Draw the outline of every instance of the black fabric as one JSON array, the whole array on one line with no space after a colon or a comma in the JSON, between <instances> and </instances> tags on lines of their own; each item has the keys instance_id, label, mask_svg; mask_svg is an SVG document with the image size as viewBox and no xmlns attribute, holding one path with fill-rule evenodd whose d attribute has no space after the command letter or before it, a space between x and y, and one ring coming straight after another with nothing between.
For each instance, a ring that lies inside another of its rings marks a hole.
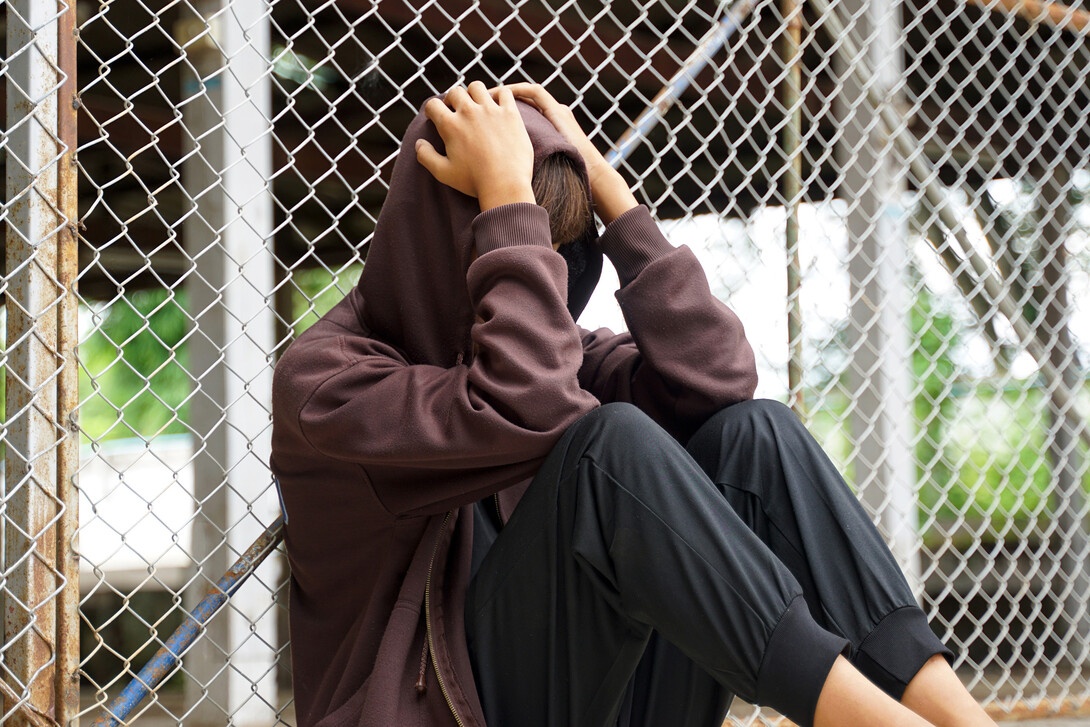
<instances>
[{"instance_id":1,"label":"black fabric","mask_svg":"<svg viewBox=\"0 0 1090 727\"><path fill-rule=\"evenodd\" d=\"M952 663L953 653L944 647L931 630L924 613L918 608L911 606L894 611L880 621L854 653L853 660L856 666L876 684L896 699L900 700L908 683L922 664L936 654L940 654Z\"/></svg>"},{"instance_id":2,"label":"black fabric","mask_svg":"<svg viewBox=\"0 0 1090 727\"><path fill-rule=\"evenodd\" d=\"M927 659L938 653L952 659L952 654L930 629L888 547L824 451L789 408L775 401L756 400L729 407L711 418L690 440L688 449L737 513L800 582L812 615L825 629L845 637L852 643L852 661L863 674L896 699L900 699L907 684Z\"/></svg>"},{"instance_id":3,"label":"black fabric","mask_svg":"<svg viewBox=\"0 0 1090 727\"><path fill-rule=\"evenodd\" d=\"M586 270L587 258L586 252L589 242L585 240L576 240L559 246L557 251L565 260L568 272L568 289L569 297L572 293L575 285L580 279Z\"/></svg>"},{"instance_id":4,"label":"black fabric","mask_svg":"<svg viewBox=\"0 0 1090 727\"><path fill-rule=\"evenodd\" d=\"M494 497L489 497L474 503L474 533L471 558L471 577L477 573L483 560L491 546L497 537L502 526L499 520Z\"/></svg>"},{"instance_id":5,"label":"black fabric","mask_svg":"<svg viewBox=\"0 0 1090 727\"><path fill-rule=\"evenodd\" d=\"M585 416L564 434L494 543L483 542L486 553L466 595L466 631L477 685L489 727L647 727L667 724L682 727L719 727L733 694L774 707L798 723L811 725L818 694L836 655L852 650L858 666L895 697L931 654L948 653L927 626L899 570L867 518L824 454L790 411L773 401L733 405L711 419L690 441L689 453L632 405L610 404Z\"/></svg>"},{"instance_id":6,"label":"black fabric","mask_svg":"<svg viewBox=\"0 0 1090 727\"><path fill-rule=\"evenodd\" d=\"M603 253L597 242L598 237L596 228L592 226L583 238L560 246L557 251L565 260L568 270L568 298L567 307L573 320L577 320L589 301L601 275L603 263Z\"/></svg>"}]
</instances>

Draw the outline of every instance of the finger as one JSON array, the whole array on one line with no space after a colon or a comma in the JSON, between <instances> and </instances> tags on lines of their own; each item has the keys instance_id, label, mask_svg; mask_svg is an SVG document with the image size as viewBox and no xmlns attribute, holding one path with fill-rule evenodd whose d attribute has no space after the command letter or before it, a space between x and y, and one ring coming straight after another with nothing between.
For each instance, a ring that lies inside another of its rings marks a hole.
<instances>
[{"instance_id":1,"label":"finger","mask_svg":"<svg viewBox=\"0 0 1090 727\"><path fill-rule=\"evenodd\" d=\"M423 139L417 139L415 146L416 155L419 162L438 180L442 183L447 178L451 163L447 157L440 155L431 143Z\"/></svg>"},{"instance_id":2,"label":"finger","mask_svg":"<svg viewBox=\"0 0 1090 727\"><path fill-rule=\"evenodd\" d=\"M510 89L501 85L491 90L492 98L502 107L506 107L513 106L515 102L514 96Z\"/></svg>"},{"instance_id":3,"label":"finger","mask_svg":"<svg viewBox=\"0 0 1090 727\"><path fill-rule=\"evenodd\" d=\"M501 107L506 103L513 104L516 97L508 86L501 85L488 90L491 96ZM534 108L538 108L536 104L530 99L520 99Z\"/></svg>"},{"instance_id":4,"label":"finger","mask_svg":"<svg viewBox=\"0 0 1090 727\"><path fill-rule=\"evenodd\" d=\"M435 125L437 129L442 129L454 114L454 113L444 102L437 98L432 98L427 101L424 107L425 116Z\"/></svg>"},{"instance_id":5,"label":"finger","mask_svg":"<svg viewBox=\"0 0 1090 727\"><path fill-rule=\"evenodd\" d=\"M472 100L465 88L458 86L453 86L447 93L444 98L445 103L456 111L466 106Z\"/></svg>"},{"instance_id":6,"label":"finger","mask_svg":"<svg viewBox=\"0 0 1090 727\"><path fill-rule=\"evenodd\" d=\"M520 95L525 93L527 89L536 84L525 83L527 82L514 82L516 83L498 84L489 91L495 96L500 89L507 89L512 92L515 97L519 97Z\"/></svg>"},{"instance_id":7,"label":"finger","mask_svg":"<svg viewBox=\"0 0 1090 727\"><path fill-rule=\"evenodd\" d=\"M522 82L510 85L512 92L516 98L522 98L532 100L540 106L546 106L557 103L555 98L540 84Z\"/></svg>"},{"instance_id":8,"label":"finger","mask_svg":"<svg viewBox=\"0 0 1090 727\"><path fill-rule=\"evenodd\" d=\"M485 85L482 81L477 80L470 83L468 87L468 94L477 104L491 103L492 99Z\"/></svg>"},{"instance_id":9,"label":"finger","mask_svg":"<svg viewBox=\"0 0 1090 727\"><path fill-rule=\"evenodd\" d=\"M536 107L540 112L550 119L554 118L558 118L558 113L562 111L565 107L561 104L550 94L539 86L522 91L513 91L516 98L530 103Z\"/></svg>"}]
</instances>

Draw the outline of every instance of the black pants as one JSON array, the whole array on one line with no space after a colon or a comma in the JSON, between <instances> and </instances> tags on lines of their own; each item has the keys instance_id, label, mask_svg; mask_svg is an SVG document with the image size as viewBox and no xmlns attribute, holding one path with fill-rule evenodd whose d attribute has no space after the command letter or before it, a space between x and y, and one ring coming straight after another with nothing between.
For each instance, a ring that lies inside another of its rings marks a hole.
<instances>
[{"instance_id":1,"label":"black pants","mask_svg":"<svg viewBox=\"0 0 1090 727\"><path fill-rule=\"evenodd\" d=\"M636 408L622 403L603 406L574 424L554 448L506 526L487 550L467 594L466 629L475 676L489 727L649 727L654 726L719 727L734 693L753 703L772 706L801 725L811 725L819 691L836 656L846 654L867 677L897 698L924 662L936 653L950 654L932 632L885 544L825 454L793 414L777 402L755 401L733 405L710 419L684 448Z\"/></svg>"}]
</instances>

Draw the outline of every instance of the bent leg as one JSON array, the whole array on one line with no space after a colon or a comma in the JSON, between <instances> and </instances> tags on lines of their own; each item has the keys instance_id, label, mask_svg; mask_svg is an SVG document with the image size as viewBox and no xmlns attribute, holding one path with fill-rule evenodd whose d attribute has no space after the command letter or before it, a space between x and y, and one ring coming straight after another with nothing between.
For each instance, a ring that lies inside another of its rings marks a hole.
<instances>
[{"instance_id":1,"label":"bent leg","mask_svg":"<svg viewBox=\"0 0 1090 727\"><path fill-rule=\"evenodd\" d=\"M810 724L825 677L848 643L820 628L809 615L797 581L725 502L705 474L674 440L633 406L610 404L584 417L565 433L483 561L465 600L467 637L486 717L491 726L605 727L616 723L622 696L655 629L725 688L752 702L771 705L801 724Z\"/></svg>"},{"instance_id":2,"label":"bent leg","mask_svg":"<svg viewBox=\"0 0 1090 727\"><path fill-rule=\"evenodd\" d=\"M777 402L757 400L733 405L711 418L690 440L688 450L718 487L732 507L799 581L813 617L825 628L848 639L852 645L852 662L863 674L898 700L915 674L935 654L951 655L930 629L889 549L825 453L789 408Z\"/></svg>"},{"instance_id":3,"label":"bent leg","mask_svg":"<svg viewBox=\"0 0 1090 727\"><path fill-rule=\"evenodd\" d=\"M629 683L620 719L617 723L619 727L657 727L664 725L691 727L721 727L734 696L732 692L714 679L660 633L654 631Z\"/></svg>"}]
</instances>

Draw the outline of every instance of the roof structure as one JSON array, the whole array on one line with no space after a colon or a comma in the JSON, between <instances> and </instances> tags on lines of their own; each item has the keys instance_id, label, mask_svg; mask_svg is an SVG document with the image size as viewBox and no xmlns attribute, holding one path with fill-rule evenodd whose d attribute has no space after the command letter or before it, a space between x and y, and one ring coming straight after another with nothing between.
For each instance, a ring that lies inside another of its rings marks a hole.
<instances>
[{"instance_id":1,"label":"roof structure","mask_svg":"<svg viewBox=\"0 0 1090 727\"><path fill-rule=\"evenodd\" d=\"M463 78L545 80L558 99L572 103L601 149L618 139L717 22L716 8L685 2L569 2L556 12L543 0L521 3L516 14L505 0L340 0L334 4L298 1L273 5L273 191L276 202L275 254L284 270L321 264L335 266L357 257L381 204L401 131L425 98ZM81 295L110 298L120 290L172 284L192 266L184 251L182 228L194 192L183 187L184 164L200 161L182 115L195 87L187 56L209 42L208 25L185 3L129 3L124 14L79 4ZM1065 153L1080 158L1090 141L1080 110L1090 105L1090 95L1076 70L1061 72L1070 55L1057 44L1026 42L1030 36L1066 32L1008 14L948 0L909 0L904 6L905 93L898 103L944 181L974 186L991 178L1027 176ZM785 162L779 148L778 82L786 75L776 47L784 25L775 4L763 3L699 75L687 93L626 162L625 173L662 218L690 210L741 215L772 200ZM842 70L819 18L806 14L803 61L803 177L808 200L836 197L841 171L834 148L839 123L834 102ZM1068 45L1084 42L1072 33Z\"/></svg>"}]
</instances>

